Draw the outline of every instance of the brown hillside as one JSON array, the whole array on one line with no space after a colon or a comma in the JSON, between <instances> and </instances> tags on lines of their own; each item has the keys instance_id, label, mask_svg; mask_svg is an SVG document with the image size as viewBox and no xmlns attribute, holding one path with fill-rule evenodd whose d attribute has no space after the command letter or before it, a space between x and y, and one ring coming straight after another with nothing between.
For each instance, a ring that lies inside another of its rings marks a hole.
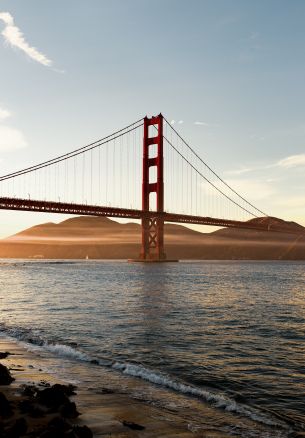
<instances>
[{"instance_id":1,"label":"brown hillside","mask_svg":"<svg viewBox=\"0 0 305 438\"><path fill-rule=\"evenodd\" d=\"M122 224L104 217L74 217L59 223L47 223L35 226L25 230L0 242L0 258L24 258L33 257L56 258L85 258L88 254L89 258L106 259L125 259L139 256L141 237L141 228L139 224L133 223ZM169 258L192 259L290 259L305 260L305 245L304 238L293 234L224 228L212 233L201 233L180 225L165 224L165 237L166 251ZM304 231L305 229L298 224L286 222L276 218L256 218L252 222L263 223L267 222L270 226L279 225L288 229Z\"/></svg>"}]
</instances>

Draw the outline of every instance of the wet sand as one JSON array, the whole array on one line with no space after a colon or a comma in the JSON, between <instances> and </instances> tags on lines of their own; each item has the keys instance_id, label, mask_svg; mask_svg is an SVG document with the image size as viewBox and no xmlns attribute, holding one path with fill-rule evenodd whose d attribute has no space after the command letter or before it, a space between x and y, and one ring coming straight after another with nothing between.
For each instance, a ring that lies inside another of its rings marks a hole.
<instances>
[{"instance_id":1,"label":"wet sand","mask_svg":"<svg viewBox=\"0 0 305 438\"><path fill-rule=\"evenodd\" d=\"M175 415L168 410L160 409L122 394L112 393L108 391L100 394L92 393L78 386L75 396L70 399L76 403L77 409L81 414L78 418L72 420L73 424L81 426L86 425L92 430L94 437L154 437L185 438L189 437L216 438L224 438L229 435L213 431L194 431L190 425L184 420ZM10 369L12 375L16 380L8 386L0 386L0 390L11 401L21 399L20 389L21 385L30 384L39 385L48 383L52 385L56 383L65 384L70 383L60 381L50 374L42 371L44 359L28 351L19 344L0 337L0 352L11 352L8 357L0 360L1 363ZM34 426L38 420L23 414L26 418L29 428ZM36 367L40 360L42 364L42 368Z\"/></svg>"}]
</instances>

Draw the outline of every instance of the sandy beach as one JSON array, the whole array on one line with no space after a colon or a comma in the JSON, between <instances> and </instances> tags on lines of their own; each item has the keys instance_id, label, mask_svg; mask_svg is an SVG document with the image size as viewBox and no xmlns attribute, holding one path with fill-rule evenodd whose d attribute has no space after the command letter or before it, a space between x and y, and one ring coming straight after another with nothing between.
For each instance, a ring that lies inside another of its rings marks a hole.
<instances>
[{"instance_id":1,"label":"sandy beach","mask_svg":"<svg viewBox=\"0 0 305 438\"><path fill-rule=\"evenodd\" d=\"M106 390L100 394L93 394L79 387L76 391L76 395L71 397L72 402L76 403L77 411L81 412L77 418L69 419L70 423L77 428L85 425L89 427L94 437L194 437L219 438L227 436L214 431L198 432L192 429L190 425L170 412L159 409L121 394L112 393ZM21 389L25 385L33 385L42 390L50 385L59 384L67 384L68 382L59 381L50 374L43 372L43 359L12 340L0 338L0 351L10 353L6 358L1 359L0 363L6 366L15 380L10 385L0 386L0 390L13 405L17 407L24 398ZM47 425L58 414L45 414L41 419L27 413L21 413L17 408L13 416L5 419L7 423L13 423L19 418L25 418L28 426L26 434L13 436L49 436L34 432L43 424ZM88 431L84 428L82 436L90 436ZM41 361L42 368L38 368ZM3 422L2 413L0 418ZM63 435L67 436L77 436L75 435Z\"/></svg>"}]
</instances>

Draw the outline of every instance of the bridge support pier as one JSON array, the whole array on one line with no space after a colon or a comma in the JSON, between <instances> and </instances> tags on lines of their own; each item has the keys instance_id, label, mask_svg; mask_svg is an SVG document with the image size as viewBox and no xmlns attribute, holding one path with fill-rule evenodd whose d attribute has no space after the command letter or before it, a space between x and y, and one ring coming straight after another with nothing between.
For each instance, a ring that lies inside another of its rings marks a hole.
<instances>
[{"instance_id":1,"label":"bridge support pier","mask_svg":"<svg viewBox=\"0 0 305 438\"><path fill-rule=\"evenodd\" d=\"M162 213L164 213L164 176L163 171L164 167L163 162L163 116L160 114L151 118L145 117L144 121L143 148L142 203L142 210L145 214L142 220L142 246L139 259L132 261L147 262L162 262L173 261L166 258L164 247L164 221ZM150 182L150 168L155 168L156 181ZM150 197L151 194L155 194L156 205L151 206ZM157 216L149 213L153 211L160 213Z\"/></svg>"},{"instance_id":2,"label":"bridge support pier","mask_svg":"<svg viewBox=\"0 0 305 438\"><path fill-rule=\"evenodd\" d=\"M140 260L157 261L161 261L166 260L166 255L164 251L164 223L163 218L159 217L149 216L142 219L142 247L140 256Z\"/></svg>"},{"instance_id":3,"label":"bridge support pier","mask_svg":"<svg viewBox=\"0 0 305 438\"><path fill-rule=\"evenodd\" d=\"M156 204L151 210L162 213L164 210L164 192L163 161L163 116L160 114L152 118L144 117L143 148L142 183L142 210L147 212L147 216L143 217L142 222L142 246L140 256L140 260L145 261L160 261L166 259L164 248L164 221L162 216L155 217L148 214L151 209L150 195L154 192L156 199ZM156 167L156 181L150 182L150 168Z\"/></svg>"}]
</instances>

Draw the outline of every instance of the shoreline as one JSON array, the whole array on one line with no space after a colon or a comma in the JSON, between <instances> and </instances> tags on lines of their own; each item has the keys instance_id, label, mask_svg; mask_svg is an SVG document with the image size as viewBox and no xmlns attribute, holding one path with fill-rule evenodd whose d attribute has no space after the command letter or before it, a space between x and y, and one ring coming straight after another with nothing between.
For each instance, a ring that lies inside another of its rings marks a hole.
<instances>
[{"instance_id":1,"label":"shoreline","mask_svg":"<svg viewBox=\"0 0 305 438\"><path fill-rule=\"evenodd\" d=\"M0 257L0 265L5 266L14 263L55 263L64 263L68 264L84 262L89 264L102 262L109 263L128 263L134 260L127 258L92 258L88 259L84 258L45 258L23 257ZM271 258L267 259L259 258L211 258L179 258L179 260L173 260L181 263L258 263L262 264L267 263L276 263L283 264L290 263L305 264L305 258L301 259L287 259ZM167 262L172 260L164 260Z\"/></svg>"},{"instance_id":2,"label":"shoreline","mask_svg":"<svg viewBox=\"0 0 305 438\"><path fill-rule=\"evenodd\" d=\"M91 430L94 437L115 437L119 438L128 437L173 437L187 438L191 437L222 438L228 437L228 435L214 430L206 431L195 431L182 419L170 412L150 405L142 401L135 400L127 395L105 390L98 394L91 392L80 386L76 388L76 394L72 397L71 401L76 403L76 409L82 414L71 422L79 427L88 426ZM34 353L30 352L16 341L0 337L0 351L11 353L5 358L0 360L0 363L7 367L15 380L9 385L0 387L0 392L3 392L10 401L21 399L20 388L24 385L34 385L40 388L56 384L67 384L51 374L43 370L43 359ZM17 414L24 417L30 426L34 420L27 414ZM31 434L27 436L40 436ZM42 368L38 368L41 362Z\"/></svg>"}]
</instances>

